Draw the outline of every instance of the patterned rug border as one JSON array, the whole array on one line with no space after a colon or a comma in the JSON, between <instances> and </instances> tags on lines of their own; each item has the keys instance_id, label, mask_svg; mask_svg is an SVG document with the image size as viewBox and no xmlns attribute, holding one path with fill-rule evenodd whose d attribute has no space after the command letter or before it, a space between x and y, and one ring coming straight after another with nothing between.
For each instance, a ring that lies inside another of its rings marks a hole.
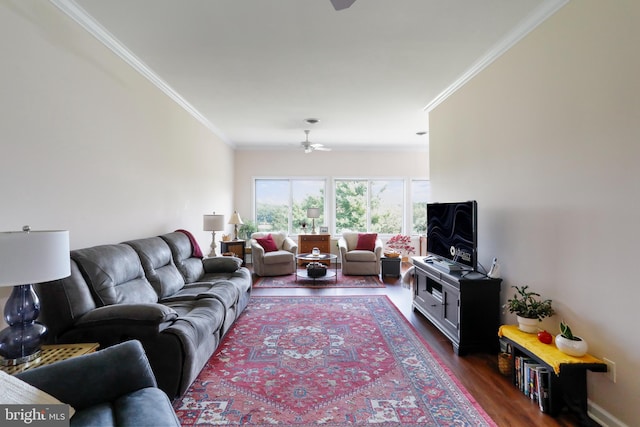
<instances>
[{"instance_id":1,"label":"patterned rug border","mask_svg":"<svg viewBox=\"0 0 640 427\"><path fill-rule=\"evenodd\" d=\"M322 295L315 296L311 295L305 296L286 295L262 296L252 296L249 304L260 304L260 301L276 300L295 301L298 303L311 300L326 300L327 302L353 299L366 298L379 299L384 301L400 320L400 321L413 335L438 365L445 375L449 378L459 391L462 396L467 399L470 405L489 427L498 427L498 425L489 415L450 369L443 361L441 357L434 351L430 345L420 334L417 330L387 295L363 294L361 295L336 295L332 296ZM221 342L220 347L229 340L232 334L227 333ZM243 315L242 313L240 317L234 324L229 332L233 330ZM182 399L178 398L173 401L174 405ZM378 424L382 427L388 423ZM218 351L212 356L212 360ZM299 423L295 425L302 427ZM206 362L208 367L210 362ZM399 425L395 422L393 425Z\"/></svg>"},{"instance_id":2,"label":"patterned rug border","mask_svg":"<svg viewBox=\"0 0 640 427\"><path fill-rule=\"evenodd\" d=\"M346 288L355 289L378 288L384 288L385 285L379 276L346 276L347 280L352 280L355 278L369 278L375 283L364 285L360 285L356 286L348 284L342 284L341 280L345 278L340 269L338 269L338 277L337 284L335 278L323 279L316 279L314 284L313 279L303 278L298 278L297 284L295 274L283 276L265 277L258 277L253 284L253 288L272 289L314 288ZM265 285L261 284L266 281L277 280L278 278L283 279L287 279L291 283L281 286Z\"/></svg>"}]
</instances>

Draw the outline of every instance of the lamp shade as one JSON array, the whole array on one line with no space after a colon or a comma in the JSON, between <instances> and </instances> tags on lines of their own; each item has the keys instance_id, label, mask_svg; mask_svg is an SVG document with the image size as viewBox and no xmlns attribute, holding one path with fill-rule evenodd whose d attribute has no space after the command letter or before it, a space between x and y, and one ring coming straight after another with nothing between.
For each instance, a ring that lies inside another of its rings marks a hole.
<instances>
[{"instance_id":1,"label":"lamp shade","mask_svg":"<svg viewBox=\"0 0 640 427\"><path fill-rule=\"evenodd\" d=\"M310 218L319 218L320 216L320 209L318 208L308 208L307 211L307 217Z\"/></svg>"},{"instance_id":2,"label":"lamp shade","mask_svg":"<svg viewBox=\"0 0 640 427\"><path fill-rule=\"evenodd\" d=\"M209 215L203 215L203 231L219 231L224 230L224 215L213 213L215 214Z\"/></svg>"},{"instance_id":3,"label":"lamp shade","mask_svg":"<svg viewBox=\"0 0 640 427\"><path fill-rule=\"evenodd\" d=\"M238 211L234 211L229 222L229 224L238 225L243 224L243 222L240 216L237 212Z\"/></svg>"},{"instance_id":4,"label":"lamp shade","mask_svg":"<svg viewBox=\"0 0 640 427\"><path fill-rule=\"evenodd\" d=\"M0 286L4 287L45 282L70 276L69 231L20 231L18 232L0 232Z\"/></svg>"}]
</instances>

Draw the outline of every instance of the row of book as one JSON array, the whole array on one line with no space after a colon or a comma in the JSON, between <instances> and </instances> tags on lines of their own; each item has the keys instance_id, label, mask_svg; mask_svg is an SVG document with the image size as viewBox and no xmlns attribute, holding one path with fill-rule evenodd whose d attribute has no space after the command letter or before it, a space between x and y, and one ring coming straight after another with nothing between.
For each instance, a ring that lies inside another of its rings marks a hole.
<instances>
[{"instance_id":1,"label":"row of book","mask_svg":"<svg viewBox=\"0 0 640 427\"><path fill-rule=\"evenodd\" d=\"M524 356L517 356L514 358L515 378L515 385L526 395L532 400L538 404L541 411L545 412L549 412L549 390L550 376L552 373L546 366L539 363L534 359Z\"/></svg>"}]
</instances>

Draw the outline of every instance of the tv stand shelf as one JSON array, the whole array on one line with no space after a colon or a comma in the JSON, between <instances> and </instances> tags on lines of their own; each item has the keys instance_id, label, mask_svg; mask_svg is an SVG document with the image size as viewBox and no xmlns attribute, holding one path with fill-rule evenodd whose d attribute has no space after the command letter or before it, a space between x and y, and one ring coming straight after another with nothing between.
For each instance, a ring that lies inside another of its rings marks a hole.
<instances>
[{"instance_id":1,"label":"tv stand shelf","mask_svg":"<svg viewBox=\"0 0 640 427\"><path fill-rule=\"evenodd\" d=\"M516 371L515 360L516 356L525 356L532 359L537 363L547 368L549 373L548 390L548 404L543 412L555 415L565 406L578 415L581 425L590 426L598 426L588 415L587 386L586 371L607 372L607 366L603 361L588 354L582 357L573 357L560 352L554 345L544 344L538 341L536 334L530 334L520 331L517 325L502 325L499 329L498 334L504 342L511 345L512 351L512 381L516 384Z\"/></svg>"},{"instance_id":2,"label":"tv stand shelf","mask_svg":"<svg viewBox=\"0 0 640 427\"><path fill-rule=\"evenodd\" d=\"M500 279L493 279L474 271L456 271L446 272L434 265L423 257L412 257L415 273L413 309L421 313L430 321L452 342L455 353L461 355L474 351L483 351L497 353L499 343L496 333L500 324Z\"/></svg>"}]
</instances>

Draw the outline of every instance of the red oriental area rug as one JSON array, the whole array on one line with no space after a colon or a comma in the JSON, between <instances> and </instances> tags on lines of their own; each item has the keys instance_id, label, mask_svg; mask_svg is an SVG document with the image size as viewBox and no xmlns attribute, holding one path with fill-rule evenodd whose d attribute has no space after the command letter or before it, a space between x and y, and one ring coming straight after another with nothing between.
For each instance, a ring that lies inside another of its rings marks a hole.
<instances>
[{"instance_id":1,"label":"red oriental area rug","mask_svg":"<svg viewBox=\"0 0 640 427\"><path fill-rule=\"evenodd\" d=\"M253 285L254 288L306 288L321 287L325 288L329 287L344 288L383 288L385 286L378 276L359 276L343 275L339 269L337 275L337 281L335 277L327 278L313 279L298 277L294 274L282 276L268 277L260 277Z\"/></svg>"},{"instance_id":2,"label":"red oriental area rug","mask_svg":"<svg viewBox=\"0 0 640 427\"><path fill-rule=\"evenodd\" d=\"M182 425L315 426L454 426L492 426L496 425L436 357L386 296L337 296L333 297L253 297L249 305L185 395L173 403Z\"/></svg>"}]
</instances>

